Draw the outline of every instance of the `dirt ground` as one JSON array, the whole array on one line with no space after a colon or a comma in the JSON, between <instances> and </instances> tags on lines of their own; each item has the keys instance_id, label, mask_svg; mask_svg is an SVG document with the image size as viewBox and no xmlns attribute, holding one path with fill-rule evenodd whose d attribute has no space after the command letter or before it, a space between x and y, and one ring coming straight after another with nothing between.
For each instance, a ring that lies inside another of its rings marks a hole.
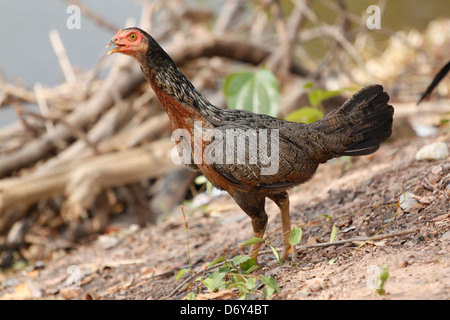
<instances>
[{"instance_id":1,"label":"dirt ground","mask_svg":"<svg viewBox=\"0 0 450 320\"><path fill-rule=\"evenodd\" d=\"M311 181L290 191L291 223L303 229L303 238L299 245L297 263L287 262L281 265L275 258L270 249L263 248L260 254L261 269L256 272L274 277L281 289L271 299L450 299L450 160L415 161L415 152L431 142L443 141L450 145L450 134L447 130L429 138L399 139L386 144L372 156L353 159L352 163L336 160L321 166ZM185 224L179 207L157 224L141 228L121 222L114 223L106 234L90 239L70 250L59 248L58 239L50 239L46 245L52 249L50 258L35 262L19 270L0 274L0 299L183 299L188 293L187 285L179 287L186 276L177 282L175 278L179 269L188 267ZM204 266L221 256L232 257L239 254L246 254L248 249L240 245L252 236L250 221L227 194L205 196L206 204L196 207L187 204L183 207L187 216L191 262L195 270L203 270ZM281 226L278 208L268 200L266 209L270 217L266 237L275 247L281 247ZM388 266L389 276L384 288L387 294L380 297L372 286L374 277L384 263ZM416 203L408 210L398 209L398 197L403 194L403 189L416 195ZM331 215L338 229L334 245L323 245L329 241L332 225L322 214ZM359 238L368 238L374 235L387 235L373 239L360 248ZM256 298L262 298L261 290L256 290Z\"/></svg>"}]
</instances>

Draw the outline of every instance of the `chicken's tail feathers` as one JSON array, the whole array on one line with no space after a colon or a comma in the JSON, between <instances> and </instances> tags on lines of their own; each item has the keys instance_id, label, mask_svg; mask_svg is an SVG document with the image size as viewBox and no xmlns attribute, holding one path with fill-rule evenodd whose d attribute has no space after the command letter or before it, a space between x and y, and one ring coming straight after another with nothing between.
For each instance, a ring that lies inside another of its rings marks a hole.
<instances>
[{"instance_id":1,"label":"chicken's tail feathers","mask_svg":"<svg viewBox=\"0 0 450 320\"><path fill-rule=\"evenodd\" d=\"M334 110L321 120L313 124L315 128L328 135L333 135L337 138L332 140L340 142L335 147L331 146L335 151L334 156L341 156L345 155L354 156L365 155L373 153L380 147L380 143L391 137L394 108L388 104L389 96L383 89L382 85L370 85L358 91L340 107Z\"/></svg>"}]
</instances>

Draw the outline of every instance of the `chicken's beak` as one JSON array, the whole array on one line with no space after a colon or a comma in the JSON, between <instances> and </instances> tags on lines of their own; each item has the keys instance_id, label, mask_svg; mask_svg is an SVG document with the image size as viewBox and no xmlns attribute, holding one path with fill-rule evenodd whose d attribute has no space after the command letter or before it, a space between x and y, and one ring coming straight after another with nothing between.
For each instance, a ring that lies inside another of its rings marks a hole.
<instances>
[{"instance_id":1,"label":"chicken's beak","mask_svg":"<svg viewBox=\"0 0 450 320\"><path fill-rule=\"evenodd\" d=\"M116 46L116 47L110 50L107 54L109 55L117 52L121 52L120 48L127 46L123 44L120 44L118 41L120 40L117 38L115 38L108 42L105 48L111 47L112 46Z\"/></svg>"}]
</instances>

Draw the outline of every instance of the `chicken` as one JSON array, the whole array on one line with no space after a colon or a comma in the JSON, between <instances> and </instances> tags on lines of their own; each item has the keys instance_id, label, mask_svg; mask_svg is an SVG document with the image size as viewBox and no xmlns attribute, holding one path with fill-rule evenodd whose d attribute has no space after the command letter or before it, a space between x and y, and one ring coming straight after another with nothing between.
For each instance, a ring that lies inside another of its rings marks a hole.
<instances>
[{"instance_id":1,"label":"chicken","mask_svg":"<svg viewBox=\"0 0 450 320\"><path fill-rule=\"evenodd\" d=\"M290 227L288 189L305 182L313 176L319 164L339 156L357 156L370 154L376 151L391 134L394 108L388 104L389 97L380 85L371 85L360 90L341 106L319 121L309 124L291 122L265 115L242 110L217 108L202 96L178 68L170 57L149 34L138 28L127 28L119 31L107 46L116 46L107 53L121 53L134 58L139 64L147 80L161 102L170 119L181 157L189 167L201 171L216 187L227 191L243 211L251 218L254 237L263 238L267 225L268 217L265 211L265 197L273 200L280 209L284 250L281 257L284 261L292 251L293 260L296 254L289 242ZM257 259L261 243L255 243L250 250L250 257Z\"/></svg>"}]
</instances>

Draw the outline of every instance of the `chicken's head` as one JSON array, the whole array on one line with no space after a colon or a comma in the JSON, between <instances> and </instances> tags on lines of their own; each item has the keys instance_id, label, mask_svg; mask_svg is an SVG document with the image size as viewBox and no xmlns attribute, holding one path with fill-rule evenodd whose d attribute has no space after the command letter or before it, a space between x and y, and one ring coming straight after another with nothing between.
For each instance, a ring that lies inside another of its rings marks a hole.
<instances>
[{"instance_id":1,"label":"chicken's head","mask_svg":"<svg viewBox=\"0 0 450 320\"><path fill-rule=\"evenodd\" d=\"M108 52L108 55L118 52L124 54L132 56L136 56L137 53L145 53L148 49L148 40L145 36L140 29L134 28L128 28L119 30L112 40L108 43L106 47L116 46Z\"/></svg>"}]
</instances>

